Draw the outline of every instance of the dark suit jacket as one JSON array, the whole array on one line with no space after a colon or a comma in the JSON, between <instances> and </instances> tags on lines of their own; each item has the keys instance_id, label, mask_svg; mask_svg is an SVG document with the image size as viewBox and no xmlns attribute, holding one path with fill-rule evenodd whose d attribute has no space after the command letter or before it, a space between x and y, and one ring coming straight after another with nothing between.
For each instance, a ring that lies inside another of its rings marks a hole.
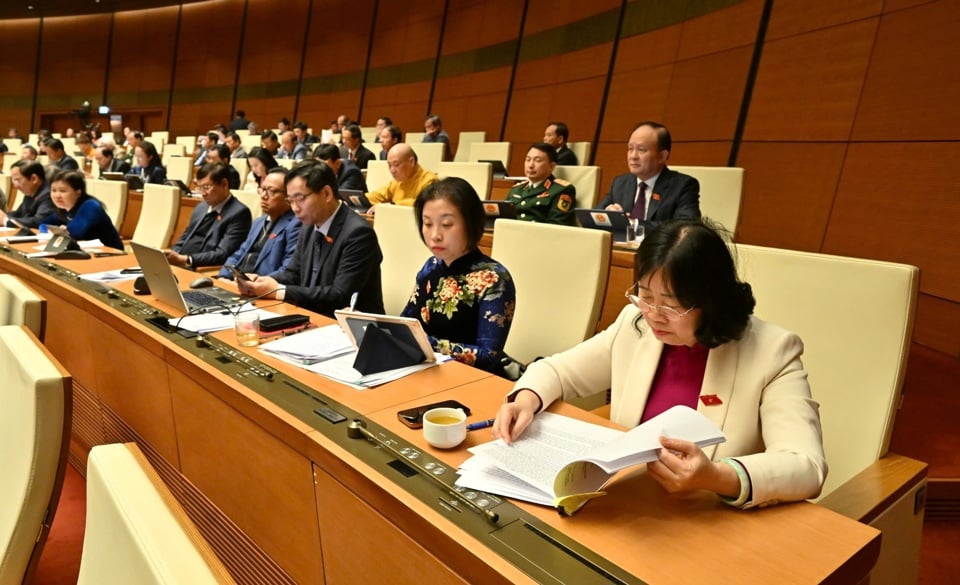
<instances>
[{"instance_id":1,"label":"dark suit jacket","mask_svg":"<svg viewBox=\"0 0 960 585\"><path fill-rule=\"evenodd\" d=\"M366 169L369 161L376 160L376 155L370 150L361 144L358 148L355 155L356 161L356 165L361 169ZM349 150L345 147L341 147L341 159L346 160L352 160L350 157Z\"/></svg>"},{"instance_id":2,"label":"dark suit jacket","mask_svg":"<svg viewBox=\"0 0 960 585\"><path fill-rule=\"evenodd\" d=\"M64 155L54 166L61 170L79 170L79 164L76 159L69 155L65 153Z\"/></svg>"},{"instance_id":3,"label":"dark suit jacket","mask_svg":"<svg viewBox=\"0 0 960 585\"><path fill-rule=\"evenodd\" d=\"M288 210L276 220L270 228L270 234L262 247L251 272L261 275L273 276L283 270L295 251L301 229L301 225L292 211ZM263 226L268 218L265 214L254 221L246 239L240 247L226 260L225 265L231 265L239 267L243 259L261 236ZM233 278L231 271L224 267L217 276L225 278Z\"/></svg>"},{"instance_id":4,"label":"dark suit jacket","mask_svg":"<svg viewBox=\"0 0 960 585\"><path fill-rule=\"evenodd\" d=\"M348 306L353 292L359 293L355 309L366 312L384 313L380 265L382 256L376 235L368 221L342 203L335 215L326 238L318 233L311 224L304 226L300 234L297 249L284 271L274 277L278 282L286 285L285 301L332 317L335 310Z\"/></svg>"},{"instance_id":5,"label":"dark suit jacket","mask_svg":"<svg viewBox=\"0 0 960 585\"><path fill-rule=\"evenodd\" d=\"M647 218L643 223L648 230L661 222L672 219L697 219L701 217L699 206L699 182L693 177L664 168L654 186L653 194L647 192ZM637 184L636 176L629 173L615 177L607 194L598 204L597 208L602 209L613 203L618 203L628 214L633 207Z\"/></svg>"},{"instance_id":6,"label":"dark suit jacket","mask_svg":"<svg viewBox=\"0 0 960 585\"><path fill-rule=\"evenodd\" d=\"M557 151L558 165L575 166L579 164L579 162L575 153L565 145Z\"/></svg>"},{"instance_id":7,"label":"dark suit jacket","mask_svg":"<svg viewBox=\"0 0 960 585\"><path fill-rule=\"evenodd\" d=\"M163 184L166 179L166 168L160 165L157 165L149 167L143 168L136 166L131 168L130 172L143 178L144 183Z\"/></svg>"},{"instance_id":8,"label":"dark suit jacket","mask_svg":"<svg viewBox=\"0 0 960 585\"><path fill-rule=\"evenodd\" d=\"M337 177L338 181L338 187L341 189L348 189L357 190L365 192L367 191L365 183L360 168L355 164L349 160L341 159L341 166Z\"/></svg>"},{"instance_id":9,"label":"dark suit jacket","mask_svg":"<svg viewBox=\"0 0 960 585\"><path fill-rule=\"evenodd\" d=\"M8 218L14 219L20 224L26 227L33 228L38 227L41 221L45 218L56 212L56 207L51 199L49 183L44 183L33 196L24 196L20 205L8 214ZM15 226L8 219L7 226L11 227Z\"/></svg>"},{"instance_id":10,"label":"dark suit jacket","mask_svg":"<svg viewBox=\"0 0 960 585\"><path fill-rule=\"evenodd\" d=\"M220 213L218 218L213 224L203 239L201 252L190 252L194 267L222 265L230 255L239 248L246 238L251 226L251 214L249 209L232 195L227 201ZM200 202L192 212L190 220L186 229L172 249L179 253L187 241L194 232L209 208L205 202Z\"/></svg>"}]
</instances>

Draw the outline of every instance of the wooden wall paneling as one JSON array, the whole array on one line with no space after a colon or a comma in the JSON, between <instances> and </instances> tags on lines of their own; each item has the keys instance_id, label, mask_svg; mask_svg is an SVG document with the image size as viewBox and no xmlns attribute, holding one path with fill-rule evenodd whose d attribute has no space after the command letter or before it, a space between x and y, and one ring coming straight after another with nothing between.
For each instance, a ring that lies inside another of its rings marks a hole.
<instances>
[{"instance_id":1,"label":"wooden wall paneling","mask_svg":"<svg viewBox=\"0 0 960 585\"><path fill-rule=\"evenodd\" d=\"M622 0L597 0L593 2L584 2L580 0L529 0L524 32L525 36L548 31L567 33L556 29L566 28L570 32L575 31L567 26L572 24L585 25L593 28L589 21L593 20L601 24L611 18L616 19L619 15ZM608 32L612 35L616 30L611 27Z\"/></svg>"},{"instance_id":2,"label":"wooden wall paneling","mask_svg":"<svg viewBox=\"0 0 960 585\"><path fill-rule=\"evenodd\" d=\"M159 110L165 114L157 127L146 128L141 120L131 121L129 116L124 116L123 124L146 132L165 129L168 124L166 113L169 104L179 11L179 6L147 10L119 12L115 14L107 88L106 104L122 115L125 110L134 111ZM106 131L110 126L102 123L101 128Z\"/></svg>"},{"instance_id":3,"label":"wooden wall paneling","mask_svg":"<svg viewBox=\"0 0 960 585\"><path fill-rule=\"evenodd\" d=\"M701 166L727 166L733 141L727 140L696 142L680 141L673 139L673 146L667 166L678 165ZM626 171L625 158L625 145L624 149L624 160L622 164L624 172Z\"/></svg>"},{"instance_id":4,"label":"wooden wall paneling","mask_svg":"<svg viewBox=\"0 0 960 585\"><path fill-rule=\"evenodd\" d=\"M828 253L880 259L917 265L921 268L921 292L960 303L960 246L956 245L960 231L960 199L957 192L957 163L960 159L960 142L926 142L907 145L891 143L852 143L848 150L823 248Z\"/></svg>"},{"instance_id":5,"label":"wooden wall paneling","mask_svg":"<svg viewBox=\"0 0 960 585\"><path fill-rule=\"evenodd\" d=\"M25 140L32 129L31 113L33 108L38 36L40 29L40 19L23 19L21 20L0 20L0 55L4 55L0 62L0 129L4 130L3 138L7 128L16 128Z\"/></svg>"},{"instance_id":6,"label":"wooden wall paneling","mask_svg":"<svg viewBox=\"0 0 960 585\"><path fill-rule=\"evenodd\" d=\"M173 393L173 405L182 472L193 483L299 583L323 583L323 567L319 530L316 522L310 520L317 515L312 468L309 460L210 393L202 384L219 384L204 373L196 380L178 368L168 367Z\"/></svg>"},{"instance_id":7,"label":"wooden wall paneling","mask_svg":"<svg viewBox=\"0 0 960 585\"><path fill-rule=\"evenodd\" d=\"M913 339L917 343L950 356L955 359L960 358L960 303L937 297L932 295L921 293L918 298ZM923 277L921 270L921 286ZM953 384L954 388L956 384L955 378ZM947 388L946 384L940 388Z\"/></svg>"},{"instance_id":8,"label":"wooden wall paneling","mask_svg":"<svg viewBox=\"0 0 960 585\"><path fill-rule=\"evenodd\" d=\"M733 48L752 47L755 43L765 0L745 0L726 7L713 10L703 15L684 21L681 26L682 31L677 59L680 61L726 51Z\"/></svg>"},{"instance_id":9,"label":"wooden wall paneling","mask_svg":"<svg viewBox=\"0 0 960 585\"><path fill-rule=\"evenodd\" d=\"M744 140L820 141L848 140L873 45L879 18L873 18L823 30L765 43L744 134Z\"/></svg>"},{"instance_id":10,"label":"wooden wall paneling","mask_svg":"<svg viewBox=\"0 0 960 585\"><path fill-rule=\"evenodd\" d=\"M459 131L486 131L487 141L499 141L503 117L505 112L510 76L512 68L505 67L500 69L446 78L437 78L432 110L442 117L444 127L450 135L452 153L458 149ZM423 128L413 128L413 131L421 132Z\"/></svg>"},{"instance_id":11,"label":"wooden wall paneling","mask_svg":"<svg viewBox=\"0 0 960 585\"><path fill-rule=\"evenodd\" d=\"M807 0L775 0L766 35L766 40L774 40L833 27L872 17L878 16L889 0L838 0L830 2L811 2Z\"/></svg>"},{"instance_id":12,"label":"wooden wall paneling","mask_svg":"<svg viewBox=\"0 0 960 585\"><path fill-rule=\"evenodd\" d=\"M311 126L317 134L340 114L346 114L352 119L359 119L363 86L364 70L366 66L375 2L352 2L348 0L325 0L313 2L303 68L301 89L296 117ZM294 115L290 112L283 114L289 117ZM275 125L276 120L271 120L271 126ZM370 126L376 121L370 120Z\"/></svg>"},{"instance_id":13,"label":"wooden wall paneling","mask_svg":"<svg viewBox=\"0 0 960 585\"><path fill-rule=\"evenodd\" d=\"M80 108L84 101L89 101L94 111L103 98L108 39L111 17L110 13L86 16L46 18L43 23L36 105L38 116L47 113L64 114ZM61 121L62 126L49 129L55 132L64 131L68 127L81 129L81 120L77 118Z\"/></svg>"},{"instance_id":14,"label":"wooden wall paneling","mask_svg":"<svg viewBox=\"0 0 960 585\"><path fill-rule=\"evenodd\" d=\"M736 166L745 167L744 187L737 241L752 244L809 251L820 251L840 176L847 144L813 143L774 143L744 142L741 146Z\"/></svg>"},{"instance_id":15,"label":"wooden wall paneling","mask_svg":"<svg viewBox=\"0 0 960 585\"><path fill-rule=\"evenodd\" d=\"M239 58L238 48L246 0L223 0L219 2L208 2L182 5L182 9L171 107L169 129L174 136L199 134L210 129L217 123L227 123L233 117L231 108Z\"/></svg>"},{"instance_id":16,"label":"wooden wall paneling","mask_svg":"<svg viewBox=\"0 0 960 585\"><path fill-rule=\"evenodd\" d=\"M960 140L960 120L956 106L960 101L960 76L957 65L960 48L960 4L955 1L939 1L884 15L881 20L853 132L853 140Z\"/></svg>"}]
</instances>

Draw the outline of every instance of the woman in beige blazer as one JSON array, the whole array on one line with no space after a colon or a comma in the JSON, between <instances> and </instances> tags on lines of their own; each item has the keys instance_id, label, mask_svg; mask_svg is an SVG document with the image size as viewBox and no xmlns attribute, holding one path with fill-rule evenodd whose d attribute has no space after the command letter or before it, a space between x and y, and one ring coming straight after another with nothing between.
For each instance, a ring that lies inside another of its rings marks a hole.
<instances>
[{"instance_id":1,"label":"woman in beige blazer","mask_svg":"<svg viewBox=\"0 0 960 585\"><path fill-rule=\"evenodd\" d=\"M508 396L493 425L494 434L509 442L518 438L536 414L557 399L611 391L611 420L630 428L676 404L688 404L717 424L725 433L727 441L702 450L691 442L663 437L660 459L647 465L648 472L667 492L676 493L701 489L713 491L733 506L750 507L817 497L827 474L817 402L813 401L801 359L803 344L795 334L751 316L755 302L749 284L739 281L726 241L712 228L698 220L683 220L664 224L647 236L637 255L638 282L626 292L630 303L609 328L571 349L532 364Z\"/></svg>"}]
</instances>

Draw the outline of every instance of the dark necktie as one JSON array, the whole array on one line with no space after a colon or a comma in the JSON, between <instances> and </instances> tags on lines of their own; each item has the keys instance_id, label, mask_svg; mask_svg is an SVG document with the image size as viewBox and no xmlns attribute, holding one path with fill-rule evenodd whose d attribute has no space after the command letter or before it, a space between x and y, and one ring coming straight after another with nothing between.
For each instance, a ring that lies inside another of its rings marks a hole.
<instances>
[{"instance_id":1,"label":"dark necktie","mask_svg":"<svg viewBox=\"0 0 960 585\"><path fill-rule=\"evenodd\" d=\"M199 252L203 250L203 244L210 229L216 219L217 215L216 211L211 211L205 214L192 233L185 242L180 251L181 254L187 255Z\"/></svg>"},{"instance_id":2,"label":"dark necktie","mask_svg":"<svg viewBox=\"0 0 960 585\"><path fill-rule=\"evenodd\" d=\"M270 220L265 220L260 236L254 244L248 251L243 260L240 267L241 271L246 272L253 272L261 251L267 240L270 230Z\"/></svg>"},{"instance_id":3,"label":"dark necktie","mask_svg":"<svg viewBox=\"0 0 960 585\"><path fill-rule=\"evenodd\" d=\"M629 217L643 221L645 218L645 194L646 186L645 182L639 181L638 184L635 203L632 211Z\"/></svg>"},{"instance_id":4,"label":"dark necktie","mask_svg":"<svg viewBox=\"0 0 960 585\"><path fill-rule=\"evenodd\" d=\"M316 285L319 281L319 273L321 265L322 250L324 242L325 236L322 232L316 231L314 239L314 248L311 266L311 276L308 285Z\"/></svg>"}]
</instances>

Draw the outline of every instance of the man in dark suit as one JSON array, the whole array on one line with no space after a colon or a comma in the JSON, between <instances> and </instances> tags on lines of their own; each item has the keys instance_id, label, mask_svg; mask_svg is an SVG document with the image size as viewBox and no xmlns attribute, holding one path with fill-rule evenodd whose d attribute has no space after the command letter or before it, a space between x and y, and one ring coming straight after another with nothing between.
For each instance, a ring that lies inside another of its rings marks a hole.
<instances>
[{"instance_id":1,"label":"man in dark suit","mask_svg":"<svg viewBox=\"0 0 960 585\"><path fill-rule=\"evenodd\" d=\"M366 169L369 161L376 159L376 155L362 144L362 133L359 126L353 124L346 127L343 131L341 136L343 143L340 154L342 159L351 161L361 169Z\"/></svg>"},{"instance_id":2,"label":"man in dark suit","mask_svg":"<svg viewBox=\"0 0 960 585\"><path fill-rule=\"evenodd\" d=\"M38 227L41 221L55 212L56 208L51 198L49 183L46 179L46 172L40 161L22 159L14 162L10 170L13 187L21 192L23 197L19 206L7 214L0 208L0 225L8 227L21 227L34 228Z\"/></svg>"},{"instance_id":3,"label":"man in dark suit","mask_svg":"<svg viewBox=\"0 0 960 585\"><path fill-rule=\"evenodd\" d=\"M216 144L208 150L206 159L208 163L222 163L228 165L228 184L230 189L239 189L241 181L240 175L238 170L230 164L230 152L228 147L224 144Z\"/></svg>"},{"instance_id":4,"label":"man in dark suit","mask_svg":"<svg viewBox=\"0 0 960 585\"><path fill-rule=\"evenodd\" d=\"M239 248L246 238L251 225L251 212L244 204L230 194L228 165L221 163L207 163L201 167L197 174L197 185L203 199L195 208L186 229L173 247L165 252L171 265L194 269L205 266L222 265L232 253Z\"/></svg>"},{"instance_id":5,"label":"man in dark suit","mask_svg":"<svg viewBox=\"0 0 960 585\"><path fill-rule=\"evenodd\" d=\"M63 143L58 139L52 138L45 141L46 152L49 157L51 165L56 167L60 170L79 170L79 165L76 160L65 152Z\"/></svg>"},{"instance_id":6,"label":"man in dark suit","mask_svg":"<svg viewBox=\"0 0 960 585\"><path fill-rule=\"evenodd\" d=\"M360 169L353 162L340 158L340 150L336 145L330 144L320 144L314 151L314 157L319 160L324 162L336 173L339 189L357 190L363 192L367 191L365 183Z\"/></svg>"},{"instance_id":7,"label":"man in dark suit","mask_svg":"<svg viewBox=\"0 0 960 585\"><path fill-rule=\"evenodd\" d=\"M545 130L543 142L552 146L556 149L557 155L557 164L564 166L575 166L579 164L576 154L567 146L569 135L569 130L566 124L562 122L550 122Z\"/></svg>"},{"instance_id":8,"label":"man in dark suit","mask_svg":"<svg viewBox=\"0 0 960 585\"><path fill-rule=\"evenodd\" d=\"M673 219L700 219L699 198L699 182L694 178L668 169L666 165L672 144L669 132L662 124L647 121L638 124L631 134L628 144L628 165L631 173L618 176L613 180L610 190L596 207L600 209L624 211L632 218L640 218L645 229L651 229L661 222Z\"/></svg>"},{"instance_id":9,"label":"man in dark suit","mask_svg":"<svg viewBox=\"0 0 960 585\"><path fill-rule=\"evenodd\" d=\"M247 238L238 250L228 258L217 277L232 279L234 274L226 266L234 266L244 273L262 274L273 276L283 271L294 253L302 226L293 213L286 199L286 192L284 184L287 170L281 167L270 169L262 181L259 190L259 204L263 214L254 221Z\"/></svg>"},{"instance_id":10,"label":"man in dark suit","mask_svg":"<svg viewBox=\"0 0 960 585\"><path fill-rule=\"evenodd\" d=\"M351 296L357 292L356 309L367 312L384 313L380 266L382 256L376 235L368 221L352 211L340 201L334 171L321 161L309 161L296 166L288 175L286 181L287 198L296 216L304 224L295 253L284 271L274 277L255 275L253 281L237 283L244 294L255 296L268 295L329 316L336 310L350 305Z\"/></svg>"},{"instance_id":11,"label":"man in dark suit","mask_svg":"<svg viewBox=\"0 0 960 585\"><path fill-rule=\"evenodd\" d=\"M110 172L121 173L125 174L130 172L131 166L129 163L121 159L115 158L114 151L111 146L97 148L94 152L94 157L100 170L100 177L102 178L104 173Z\"/></svg>"}]
</instances>

